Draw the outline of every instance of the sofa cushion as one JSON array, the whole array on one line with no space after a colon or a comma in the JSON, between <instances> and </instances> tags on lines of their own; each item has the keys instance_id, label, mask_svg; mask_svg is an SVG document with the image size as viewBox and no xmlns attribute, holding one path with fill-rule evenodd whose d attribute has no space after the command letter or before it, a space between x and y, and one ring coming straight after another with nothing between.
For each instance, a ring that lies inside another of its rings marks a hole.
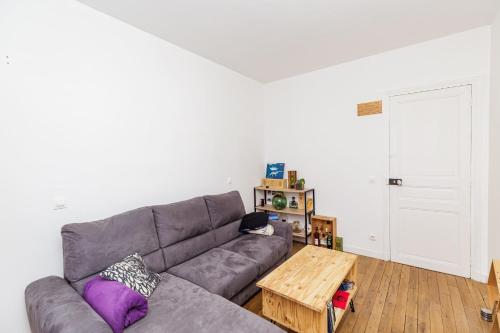
<instances>
[{"instance_id":1,"label":"sofa cushion","mask_svg":"<svg viewBox=\"0 0 500 333\"><path fill-rule=\"evenodd\" d=\"M204 197L209 212L210 218L213 228L217 228L240 219L245 215L245 208L239 192L234 191L223 194L217 195L208 195Z\"/></svg>"},{"instance_id":2,"label":"sofa cushion","mask_svg":"<svg viewBox=\"0 0 500 333\"><path fill-rule=\"evenodd\" d=\"M225 225L214 230L216 241L214 246L218 246L228 242L238 237L244 233L239 232L239 228L241 220L237 220L237 221L229 223Z\"/></svg>"},{"instance_id":3,"label":"sofa cushion","mask_svg":"<svg viewBox=\"0 0 500 333\"><path fill-rule=\"evenodd\" d=\"M216 247L215 234L214 230L209 232L199 235L163 248L163 252L167 269L182 263L215 247Z\"/></svg>"},{"instance_id":4,"label":"sofa cushion","mask_svg":"<svg viewBox=\"0 0 500 333\"><path fill-rule=\"evenodd\" d=\"M160 279L159 274L150 271L146 266L142 258L139 254L135 253L135 254L128 256L121 261L110 266L107 269L100 273L100 276L108 280L119 282L125 285L129 288L132 289L146 297L150 297L150 296L159 283Z\"/></svg>"},{"instance_id":5,"label":"sofa cushion","mask_svg":"<svg viewBox=\"0 0 500 333\"><path fill-rule=\"evenodd\" d=\"M285 333L281 329L260 317L228 301L217 295L212 294L200 287L188 281L169 274L163 274L161 282L149 300L149 311L146 317L129 327L125 332L130 333L162 333L166 332L187 333L195 332L200 333L229 332L234 333Z\"/></svg>"},{"instance_id":6,"label":"sofa cushion","mask_svg":"<svg viewBox=\"0 0 500 333\"><path fill-rule=\"evenodd\" d=\"M64 275L69 281L74 282L101 271L110 265L115 263L127 256L136 252L142 255L152 254L160 249L151 208L146 207L127 212L102 220L94 222L68 224L62 227L63 252L64 258ZM165 270L162 257L160 262L154 262L157 270Z\"/></svg>"},{"instance_id":7,"label":"sofa cushion","mask_svg":"<svg viewBox=\"0 0 500 333\"><path fill-rule=\"evenodd\" d=\"M167 272L182 278L183 278L200 286L211 292L229 299L236 294L251 282L257 278L258 274L257 264L252 260L233 252L218 248L215 248L179 265L170 268Z\"/></svg>"},{"instance_id":8,"label":"sofa cushion","mask_svg":"<svg viewBox=\"0 0 500 333\"><path fill-rule=\"evenodd\" d=\"M156 226L158 231L159 243L162 248L210 231L212 228L205 201L202 197L198 197L192 199L165 205L154 206L153 210Z\"/></svg>"},{"instance_id":9,"label":"sofa cushion","mask_svg":"<svg viewBox=\"0 0 500 333\"><path fill-rule=\"evenodd\" d=\"M246 234L218 247L226 250L231 251L252 259L258 264L259 270L259 275L261 275L278 262L286 255L288 250L286 240L279 236L269 236L250 234Z\"/></svg>"}]
</instances>

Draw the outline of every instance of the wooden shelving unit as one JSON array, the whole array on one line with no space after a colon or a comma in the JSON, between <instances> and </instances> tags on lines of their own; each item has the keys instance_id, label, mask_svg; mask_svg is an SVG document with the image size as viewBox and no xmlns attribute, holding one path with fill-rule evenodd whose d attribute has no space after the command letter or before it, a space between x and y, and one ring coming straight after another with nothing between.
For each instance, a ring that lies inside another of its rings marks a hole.
<instances>
[{"instance_id":1,"label":"wooden shelving unit","mask_svg":"<svg viewBox=\"0 0 500 333\"><path fill-rule=\"evenodd\" d=\"M311 220L311 216L315 214L315 190L312 188L302 190L265 186L256 186L254 189L254 211L258 211L273 212L282 214L286 214L304 217L304 230L300 233L294 233L294 238L299 239L308 245L308 239L311 234L311 230L308 226ZM303 196L303 206L296 209L288 207L280 210L276 209L271 205L267 204L268 192L280 192L296 194ZM267 203L263 206L257 204L257 193L262 191L264 200ZM312 199L312 207L308 207L308 199Z\"/></svg>"}]
</instances>

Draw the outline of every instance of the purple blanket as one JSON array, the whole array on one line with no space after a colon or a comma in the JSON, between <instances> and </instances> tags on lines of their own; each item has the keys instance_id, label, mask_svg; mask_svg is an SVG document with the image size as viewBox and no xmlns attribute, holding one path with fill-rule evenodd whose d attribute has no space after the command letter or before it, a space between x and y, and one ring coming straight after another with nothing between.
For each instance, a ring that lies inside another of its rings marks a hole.
<instances>
[{"instance_id":1,"label":"purple blanket","mask_svg":"<svg viewBox=\"0 0 500 333\"><path fill-rule=\"evenodd\" d=\"M88 282L85 286L83 293L83 297L98 314L108 323L115 333L122 333L125 328L147 315L148 307L148 301L144 296L119 282L107 280L99 276Z\"/></svg>"}]
</instances>

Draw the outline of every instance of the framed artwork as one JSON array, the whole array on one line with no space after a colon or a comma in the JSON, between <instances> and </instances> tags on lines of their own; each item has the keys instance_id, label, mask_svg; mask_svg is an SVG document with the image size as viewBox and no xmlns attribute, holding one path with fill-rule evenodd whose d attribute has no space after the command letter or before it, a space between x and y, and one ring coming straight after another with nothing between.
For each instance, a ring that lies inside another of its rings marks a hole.
<instances>
[{"instance_id":1,"label":"framed artwork","mask_svg":"<svg viewBox=\"0 0 500 333\"><path fill-rule=\"evenodd\" d=\"M271 164L267 164L266 174L266 178L277 179L283 179L284 177L284 172L285 164L283 163L269 163Z\"/></svg>"}]
</instances>

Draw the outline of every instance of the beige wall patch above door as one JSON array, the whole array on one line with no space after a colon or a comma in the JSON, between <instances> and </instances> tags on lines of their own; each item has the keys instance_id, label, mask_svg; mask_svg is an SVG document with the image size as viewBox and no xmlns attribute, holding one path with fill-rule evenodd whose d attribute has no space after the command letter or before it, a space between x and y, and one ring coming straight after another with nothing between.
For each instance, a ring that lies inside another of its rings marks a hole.
<instances>
[{"instance_id":1,"label":"beige wall patch above door","mask_svg":"<svg viewBox=\"0 0 500 333\"><path fill-rule=\"evenodd\" d=\"M358 104L357 107L357 115L360 116L364 116L382 113L382 102L380 99L379 101L375 101L364 103Z\"/></svg>"}]
</instances>

